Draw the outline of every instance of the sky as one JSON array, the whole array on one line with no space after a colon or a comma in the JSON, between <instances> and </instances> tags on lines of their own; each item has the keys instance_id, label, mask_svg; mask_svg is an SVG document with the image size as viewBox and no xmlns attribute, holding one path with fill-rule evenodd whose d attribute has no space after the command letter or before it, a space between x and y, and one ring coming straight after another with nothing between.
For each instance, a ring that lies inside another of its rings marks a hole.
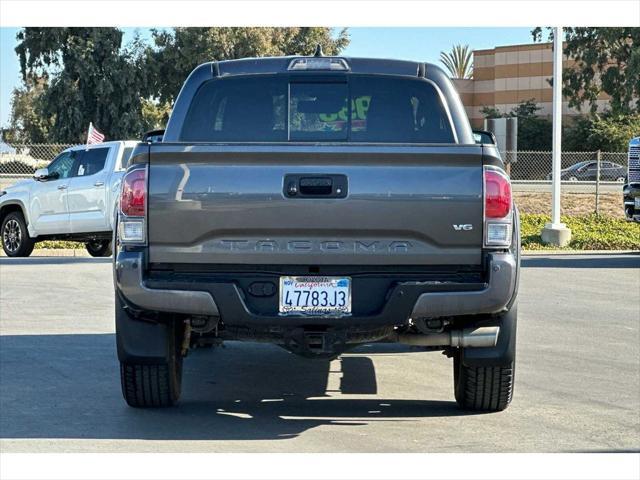
<instances>
[{"instance_id":1,"label":"sky","mask_svg":"<svg viewBox=\"0 0 640 480\"><path fill-rule=\"evenodd\" d=\"M361 28L349 28L351 42L342 54L346 56L393 58L438 63L440 51L449 51L454 44L468 44L472 50L491 48L496 46L528 43L532 43L531 28L482 27L477 28L429 27L417 28L399 27L389 28L383 27ZM16 38L19 28L0 28L0 124L3 128L8 125L10 114L10 100L13 89L21 84L18 58L14 50L17 44ZM150 38L149 28L123 28L125 35L125 43L132 39L137 30L144 38Z\"/></svg>"}]
</instances>

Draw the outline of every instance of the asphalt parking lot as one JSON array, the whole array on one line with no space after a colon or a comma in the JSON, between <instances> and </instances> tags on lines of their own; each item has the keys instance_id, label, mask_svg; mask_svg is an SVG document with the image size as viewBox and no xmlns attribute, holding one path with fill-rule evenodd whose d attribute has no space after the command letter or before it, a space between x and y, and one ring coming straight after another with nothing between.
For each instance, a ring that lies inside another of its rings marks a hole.
<instances>
[{"instance_id":1,"label":"asphalt parking lot","mask_svg":"<svg viewBox=\"0 0 640 480\"><path fill-rule=\"evenodd\" d=\"M520 290L516 387L513 403L507 411L495 414L469 414L458 410L453 399L451 361L442 355L395 346L369 345L331 362L301 359L270 345L230 343L224 348L195 352L186 359L182 401L178 408L159 410L128 409L121 397L113 326L113 300L110 259L58 258L0 259L0 451L7 452L507 452L640 451L640 255L618 256L557 256L525 258Z\"/></svg>"}]
</instances>

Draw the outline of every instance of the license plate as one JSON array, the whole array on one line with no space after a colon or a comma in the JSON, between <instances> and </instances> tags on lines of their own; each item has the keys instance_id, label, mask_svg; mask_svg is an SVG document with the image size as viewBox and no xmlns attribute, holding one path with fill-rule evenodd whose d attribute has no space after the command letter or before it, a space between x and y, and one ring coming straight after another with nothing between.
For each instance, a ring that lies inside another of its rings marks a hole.
<instances>
[{"instance_id":1,"label":"license plate","mask_svg":"<svg viewBox=\"0 0 640 480\"><path fill-rule=\"evenodd\" d=\"M640 197L635 197L634 202L634 206L636 210L640 209Z\"/></svg>"},{"instance_id":2,"label":"license plate","mask_svg":"<svg viewBox=\"0 0 640 480\"><path fill-rule=\"evenodd\" d=\"M347 277L280 277L279 304L279 314L301 314L315 316L340 315L347 315L351 313L351 279Z\"/></svg>"}]
</instances>

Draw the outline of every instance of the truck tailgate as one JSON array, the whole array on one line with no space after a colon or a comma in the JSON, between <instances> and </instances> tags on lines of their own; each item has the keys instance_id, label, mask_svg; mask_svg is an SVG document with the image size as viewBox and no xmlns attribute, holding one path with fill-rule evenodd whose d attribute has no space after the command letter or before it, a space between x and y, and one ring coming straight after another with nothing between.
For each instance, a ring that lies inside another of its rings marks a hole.
<instances>
[{"instance_id":1,"label":"truck tailgate","mask_svg":"<svg viewBox=\"0 0 640 480\"><path fill-rule=\"evenodd\" d=\"M347 265L478 265L481 261L483 207L482 151L480 146L431 146L233 145L158 143L150 145L148 229L149 262L166 264ZM334 197L321 193L305 196L288 196L285 178L312 180L342 179L346 192Z\"/></svg>"}]
</instances>

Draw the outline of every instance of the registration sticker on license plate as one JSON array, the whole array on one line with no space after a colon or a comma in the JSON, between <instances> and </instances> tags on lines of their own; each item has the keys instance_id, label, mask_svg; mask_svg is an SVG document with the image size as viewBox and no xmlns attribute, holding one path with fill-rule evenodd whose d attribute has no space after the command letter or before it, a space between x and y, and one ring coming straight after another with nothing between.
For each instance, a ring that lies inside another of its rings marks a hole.
<instances>
[{"instance_id":1,"label":"registration sticker on license plate","mask_svg":"<svg viewBox=\"0 0 640 480\"><path fill-rule=\"evenodd\" d=\"M313 316L346 315L351 314L351 279L347 277L320 277L316 276L304 277L280 277L279 302L279 314L301 314Z\"/></svg>"}]
</instances>

